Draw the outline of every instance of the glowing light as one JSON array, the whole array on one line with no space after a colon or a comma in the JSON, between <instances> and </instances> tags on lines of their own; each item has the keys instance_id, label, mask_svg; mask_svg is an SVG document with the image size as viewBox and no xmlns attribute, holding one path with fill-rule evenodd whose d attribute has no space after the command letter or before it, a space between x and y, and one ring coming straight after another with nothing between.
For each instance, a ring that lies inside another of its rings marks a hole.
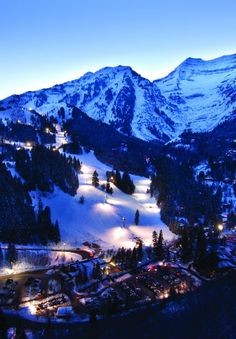
<instances>
[{"instance_id":1,"label":"glowing light","mask_svg":"<svg viewBox=\"0 0 236 339\"><path fill-rule=\"evenodd\" d=\"M107 202L112 205L121 205L123 206L128 205L128 202L124 200L111 198L107 198Z\"/></svg>"},{"instance_id":2,"label":"glowing light","mask_svg":"<svg viewBox=\"0 0 236 339\"><path fill-rule=\"evenodd\" d=\"M30 303L32 304L29 304L28 308L30 313L33 315L35 315L37 313L36 306L35 308L34 304Z\"/></svg>"},{"instance_id":3,"label":"glowing light","mask_svg":"<svg viewBox=\"0 0 236 339\"><path fill-rule=\"evenodd\" d=\"M32 144L30 142L26 142L26 147L32 147Z\"/></svg>"},{"instance_id":4,"label":"glowing light","mask_svg":"<svg viewBox=\"0 0 236 339\"><path fill-rule=\"evenodd\" d=\"M113 235L115 239L120 239L126 235L126 230L120 227L118 228L117 228L114 230Z\"/></svg>"},{"instance_id":5,"label":"glowing light","mask_svg":"<svg viewBox=\"0 0 236 339\"><path fill-rule=\"evenodd\" d=\"M13 269L5 268L3 271L3 273L9 275L14 273L14 270Z\"/></svg>"},{"instance_id":6,"label":"glowing light","mask_svg":"<svg viewBox=\"0 0 236 339\"><path fill-rule=\"evenodd\" d=\"M48 128L45 129L46 133L50 133L50 129Z\"/></svg>"},{"instance_id":7,"label":"glowing light","mask_svg":"<svg viewBox=\"0 0 236 339\"><path fill-rule=\"evenodd\" d=\"M77 192L81 193L84 192L88 192L94 189L92 188L94 187L87 185L83 185L79 187L79 191Z\"/></svg>"},{"instance_id":8,"label":"glowing light","mask_svg":"<svg viewBox=\"0 0 236 339\"><path fill-rule=\"evenodd\" d=\"M94 206L95 210L102 212L109 213L113 213L114 211L114 207L106 203L98 203Z\"/></svg>"},{"instance_id":9,"label":"glowing light","mask_svg":"<svg viewBox=\"0 0 236 339\"><path fill-rule=\"evenodd\" d=\"M161 293L159 297L160 299L164 299L169 297L169 295L168 291L163 291L163 293Z\"/></svg>"},{"instance_id":10,"label":"glowing light","mask_svg":"<svg viewBox=\"0 0 236 339\"><path fill-rule=\"evenodd\" d=\"M143 193L134 193L133 195L136 200L140 201L144 201L149 199L149 196L147 194Z\"/></svg>"},{"instance_id":11,"label":"glowing light","mask_svg":"<svg viewBox=\"0 0 236 339\"><path fill-rule=\"evenodd\" d=\"M222 232L224 228L222 224L219 224L217 227L220 232Z\"/></svg>"},{"instance_id":12,"label":"glowing light","mask_svg":"<svg viewBox=\"0 0 236 339\"><path fill-rule=\"evenodd\" d=\"M137 184L140 185L145 186L149 186L151 182L151 180L149 179L142 179L138 181Z\"/></svg>"},{"instance_id":13,"label":"glowing light","mask_svg":"<svg viewBox=\"0 0 236 339\"><path fill-rule=\"evenodd\" d=\"M89 165L82 164L82 170L83 174L90 174L91 175L92 174L94 170L93 171L92 167L88 166Z\"/></svg>"}]
</instances>

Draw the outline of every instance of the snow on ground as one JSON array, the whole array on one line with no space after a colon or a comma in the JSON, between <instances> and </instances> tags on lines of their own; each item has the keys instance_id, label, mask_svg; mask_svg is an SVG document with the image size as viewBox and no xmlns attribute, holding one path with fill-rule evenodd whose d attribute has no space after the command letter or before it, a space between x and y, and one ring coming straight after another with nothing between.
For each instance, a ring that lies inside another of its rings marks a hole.
<instances>
[{"instance_id":1,"label":"snow on ground","mask_svg":"<svg viewBox=\"0 0 236 339\"><path fill-rule=\"evenodd\" d=\"M100 184L106 183L106 171L111 171L111 168L98 161L91 150L90 154L84 153L78 157L82 163L81 173L79 177L80 186L75 197L72 197L56 188L53 194L42 197L43 204L50 206L52 213L52 218L59 221L62 241L74 246L78 246L84 241L99 241L102 245L121 247L119 246L133 247L135 243L134 238L138 237L142 238L145 244L150 244L153 230L160 231L158 230L163 229L164 239L169 240L174 236L160 219L160 209L156 206L155 199L150 197L146 192L150 184L150 180L146 178L137 176L131 176L136 186L136 192L131 196L124 193L111 184L114 191L113 195L107 195L99 188L94 188L91 183L92 174L96 168L99 175ZM134 225L134 216L137 209L140 211L140 223L138 226ZM83 195L85 198L85 203L80 205L79 198Z\"/></svg>"},{"instance_id":2,"label":"snow on ground","mask_svg":"<svg viewBox=\"0 0 236 339\"><path fill-rule=\"evenodd\" d=\"M0 275L3 274L19 273L33 270L42 268L46 266L48 267L82 260L82 258L80 254L64 251L51 251L46 249L44 250L37 250L36 247L33 251L25 246L20 246L21 249L19 251L19 246L15 246L18 248L17 255L18 253L18 262L11 267L13 268L9 268L9 263L5 260L0 268ZM6 251L4 248L3 254L6 259Z\"/></svg>"}]
</instances>

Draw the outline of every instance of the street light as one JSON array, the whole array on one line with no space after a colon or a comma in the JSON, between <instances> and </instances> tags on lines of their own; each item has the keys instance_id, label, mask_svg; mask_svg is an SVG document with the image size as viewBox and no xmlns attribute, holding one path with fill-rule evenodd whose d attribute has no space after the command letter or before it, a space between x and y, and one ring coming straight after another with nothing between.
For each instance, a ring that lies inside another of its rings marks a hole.
<instances>
[{"instance_id":1,"label":"street light","mask_svg":"<svg viewBox=\"0 0 236 339\"><path fill-rule=\"evenodd\" d=\"M126 219L125 217L122 217L122 226L125 227L125 223Z\"/></svg>"},{"instance_id":2,"label":"street light","mask_svg":"<svg viewBox=\"0 0 236 339\"><path fill-rule=\"evenodd\" d=\"M217 227L220 232L222 232L224 228L222 224L219 224Z\"/></svg>"}]
</instances>

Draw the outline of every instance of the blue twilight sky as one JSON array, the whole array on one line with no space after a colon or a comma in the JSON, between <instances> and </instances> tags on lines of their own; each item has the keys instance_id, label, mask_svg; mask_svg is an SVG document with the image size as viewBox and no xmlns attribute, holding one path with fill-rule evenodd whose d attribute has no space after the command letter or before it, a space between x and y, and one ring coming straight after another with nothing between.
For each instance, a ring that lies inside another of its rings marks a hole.
<instances>
[{"instance_id":1,"label":"blue twilight sky","mask_svg":"<svg viewBox=\"0 0 236 339\"><path fill-rule=\"evenodd\" d=\"M87 71L94 71L105 66L129 65L144 76L150 79L154 79L165 75L185 59L190 56L208 59L236 52L236 0L230 0L0 0L0 98L16 93L50 86L54 84L77 78Z\"/></svg>"}]
</instances>

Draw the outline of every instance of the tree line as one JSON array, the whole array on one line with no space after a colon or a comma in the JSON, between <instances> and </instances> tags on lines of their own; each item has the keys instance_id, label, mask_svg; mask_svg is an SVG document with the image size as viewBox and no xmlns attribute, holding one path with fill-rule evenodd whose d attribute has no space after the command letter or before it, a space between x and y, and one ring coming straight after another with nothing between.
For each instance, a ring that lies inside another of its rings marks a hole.
<instances>
[{"instance_id":1,"label":"tree line","mask_svg":"<svg viewBox=\"0 0 236 339\"><path fill-rule=\"evenodd\" d=\"M57 242L60 240L59 227L57 222L54 224L51 219L50 208L46 206L45 208L40 204L38 211L35 211L32 204L32 199L26 186L17 176L13 177L10 171L8 171L4 163L0 163L0 241L6 243L21 243L25 244L30 243L46 243L50 241Z\"/></svg>"},{"instance_id":2,"label":"tree line","mask_svg":"<svg viewBox=\"0 0 236 339\"><path fill-rule=\"evenodd\" d=\"M16 169L18 172L26 181L27 186L29 190L34 190L37 188L43 191L53 192L55 185L59 186L63 191L72 195L75 195L79 186L78 173L81 167L80 162L76 158L68 157L52 149L49 149L41 145L37 145L30 152L24 149L19 150L15 152Z\"/></svg>"}]
</instances>

